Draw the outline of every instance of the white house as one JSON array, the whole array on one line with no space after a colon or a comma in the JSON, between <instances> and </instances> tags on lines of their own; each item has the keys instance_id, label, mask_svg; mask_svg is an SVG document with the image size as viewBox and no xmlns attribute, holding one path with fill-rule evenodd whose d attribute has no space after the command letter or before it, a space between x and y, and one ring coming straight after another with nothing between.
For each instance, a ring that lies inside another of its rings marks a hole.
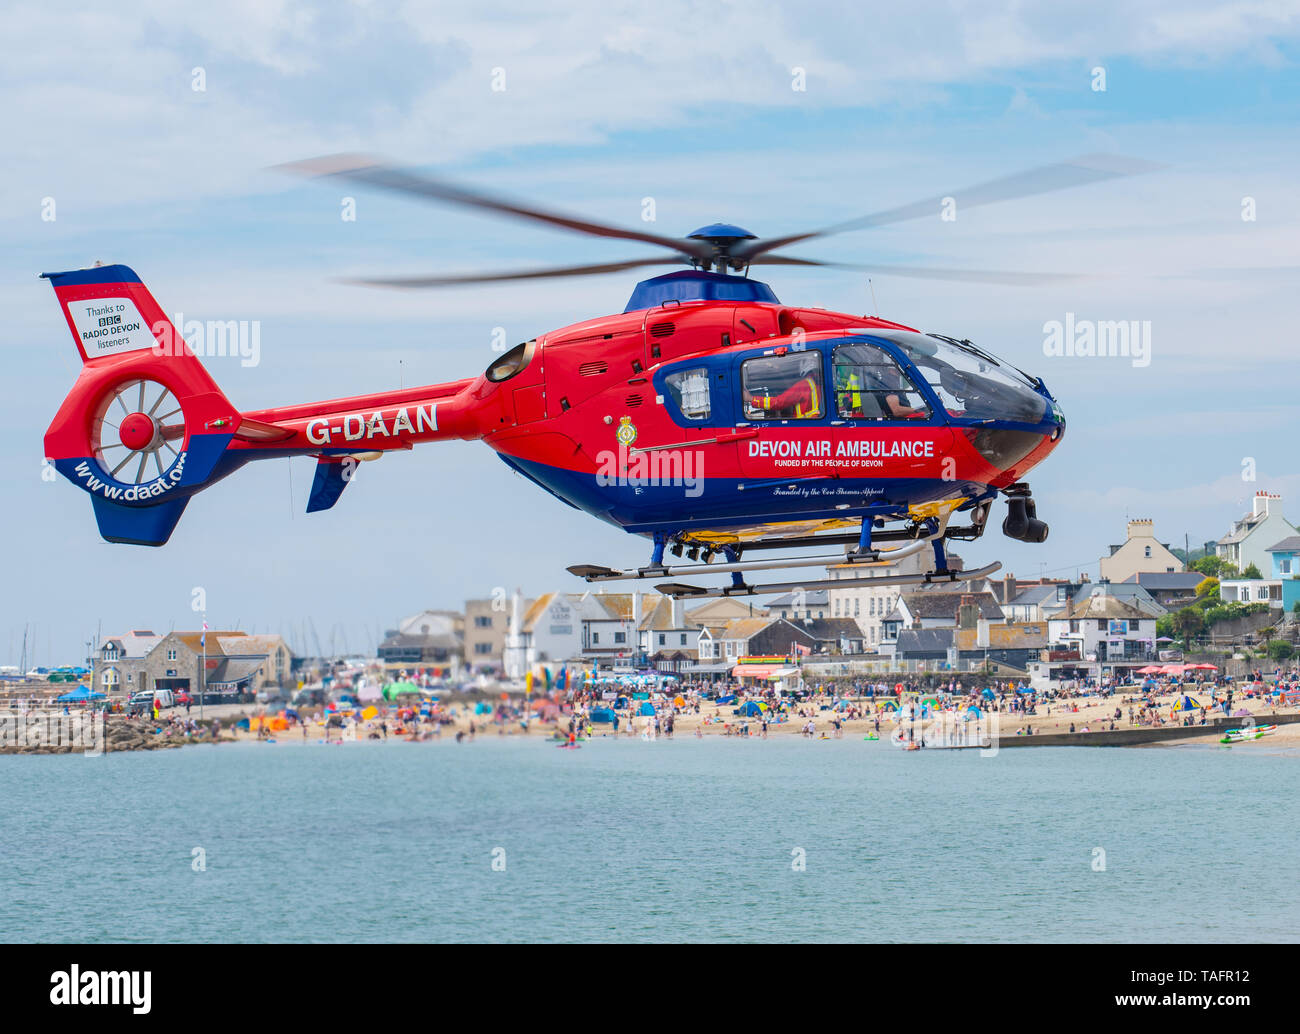
<instances>
[{"instance_id":1,"label":"white house","mask_svg":"<svg viewBox=\"0 0 1300 1034\"><path fill-rule=\"evenodd\" d=\"M1048 635L1051 643L1065 645L1077 650L1082 661L1086 663L1090 658L1098 663L1135 665L1156 660L1156 618L1110 593L1108 584L1099 584L1088 597L1078 600L1070 609L1048 621Z\"/></svg>"},{"instance_id":2,"label":"white house","mask_svg":"<svg viewBox=\"0 0 1300 1034\"><path fill-rule=\"evenodd\" d=\"M601 605L588 602L591 594L548 593L541 596L525 611L521 594L516 593L502 663L508 676L518 679L535 664L576 658L582 654L584 638L584 617L608 618Z\"/></svg>"},{"instance_id":3,"label":"white house","mask_svg":"<svg viewBox=\"0 0 1300 1034\"><path fill-rule=\"evenodd\" d=\"M652 667L662 671L680 671L691 661L698 658L698 646L699 628L685 616L683 600L658 595L645 600L645 612L638 626L638 645L640 653L649 659Z\"/></svg>"},{"instance_id":4,"label":"white house","mask_svg":"<svg viewBox=\"0 0 1300 1034\"><path fill-rule=\"evenodd\" d=\"M1272 569L1272 559L1268 551L1274 545L1298 532L1284 519L1281 495L1258 490L1254 496L1251 512L1233 523L1228 534L1216 542L1216 555L1221 559L1231 562L1242 572L1253 563L1262 576L1268 576Z\"/></svg>"}]
</instances>

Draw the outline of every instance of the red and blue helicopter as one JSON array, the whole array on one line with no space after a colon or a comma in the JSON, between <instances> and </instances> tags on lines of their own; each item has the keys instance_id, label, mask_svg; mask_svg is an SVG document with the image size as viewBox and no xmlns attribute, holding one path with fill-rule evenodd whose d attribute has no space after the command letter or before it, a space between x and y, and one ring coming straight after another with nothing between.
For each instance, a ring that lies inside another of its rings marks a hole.
<instances>
[{"instance_id":1,"label":"red and blue helicopter","mask_svg":"<svg viewBox=\"0 0 1300 1034\"><path fill-rule=\"evenodd\" d=\"M946 202L967 208L1146 171L1146 162L1093 154L814 231L763 240L739 226L718 223L679 239L611 226L485 194L370 159L342 155L292 164L287 170L485 210L593 236L632 240L666 249L668 253L620 262L477 275L372 279L359 282L408 289L606 273L659 264L688 266L638 283L624 312L577 323L514 346L478 376L436 385L245 412L228 400L135 273L123 264L43 274L51 282L84 365L45 436L45 454L63 476L90 494L100 533L108 541L157 546L167 542L192 495L253 460L308 455L318 459L307 512L334 507L358 463L425 442L449 439L483 440L515 471L567 504L651 541L649 563L629 570L584 563L568 569L588 581L659 579L662 592L687 597L757 594L866 582L897 584L967 581L994 572L998 563L967 572L949 569L946 542L980 537L999 494L1008 500L1003 532L1020 541L1042 542L1048 533L1024 477L1061 443L1066 421L1044 382L965 339L929 333L880 318L782 304L768 285L747 275L754 265L837 266L777 250L814 238L936 214ZM1051 274L873 265L879 273L979 282L1034 284L1059 279ZM863 564L862 577L771 584L746 580L752 573L821 563ZM893 560L930 549L934 560L922 574L880 574ZM697 585L697 575L730 574L726 585Z\"/></svg>"}]
</instances>

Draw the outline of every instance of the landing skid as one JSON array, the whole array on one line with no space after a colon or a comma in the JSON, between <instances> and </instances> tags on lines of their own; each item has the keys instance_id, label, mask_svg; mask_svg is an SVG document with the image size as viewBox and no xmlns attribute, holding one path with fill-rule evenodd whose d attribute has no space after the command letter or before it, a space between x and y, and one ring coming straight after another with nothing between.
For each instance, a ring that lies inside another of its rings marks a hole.
<instances>
[{"instance_id":1,"label":"landing skid","mask_svg":"<svg viewBox=\"0 0 1300 1034\"><path fill-rule=\"evenodd\" d=\"M849 588L870 585L921 585L961 583L985 578L1002 568L1000 562L995 562L984 567L969 571L953 571L911 575L894 575L841 579L822 578L789 583L746 584L711 587L696 586L678 583L662 583L654 586L661 594L671 597L699 599L738 596L785 594L799 590L810 590L826 588Z\"/></svg>"}]
</instances>

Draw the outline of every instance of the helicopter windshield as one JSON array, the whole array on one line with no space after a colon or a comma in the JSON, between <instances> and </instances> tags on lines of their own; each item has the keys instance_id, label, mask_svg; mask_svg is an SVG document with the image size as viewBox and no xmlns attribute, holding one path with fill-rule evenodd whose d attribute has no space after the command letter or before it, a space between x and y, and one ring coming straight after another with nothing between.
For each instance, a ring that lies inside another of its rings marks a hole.
<instances>
[{"instance_id":1,"label":"helicopter windshield","mask_svg":"<svg viewBox=\"0 0 1300 1034\"><path fill-rule=\"evenodd\" d=\"M1001 420L1037 424L1046 420L1050 404L1037 390L1034 382L1022 373L974 345L930 334L891 331L880 336L901 348L907 357L916 367L952 418L974 420Z\"/></svg>"}]
</instances>

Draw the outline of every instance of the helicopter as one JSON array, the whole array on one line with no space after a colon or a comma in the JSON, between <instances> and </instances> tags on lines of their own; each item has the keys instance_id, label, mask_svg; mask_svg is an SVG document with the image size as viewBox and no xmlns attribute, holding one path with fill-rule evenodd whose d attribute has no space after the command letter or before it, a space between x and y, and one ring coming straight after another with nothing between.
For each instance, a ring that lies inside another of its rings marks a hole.
<instances>
[{"instance_id":1,"label":"helicopter","mask_svg":"<svg viewBox=\"0 0 1300 1034\"><path fill-rule=\"evenodd\" d=\"M653 244L661 254L616 262L481 274L368 278L354 283L410 289L612 273L661 264L686 266L637 283L624 310L539 335L499 355L480 375L444 383L244 412L229 401L131 267L115 264L47 274L82 359L81 372L45 434L45 455L61 475L90 494L100 534L111 543L165 545L193 495L254 460L306 455L317 459L306 512L330 510L363 462L434 440L482 440L519 474L567 505L650 541L650 557L642 567L573 564L568 571L590 582L650 579L675 599L762 594L865 583L912 584L972 581L997 571L997 562L969 571L949 563L948 542L980 538L999 494L1008 502L1002 532L1017 541L1043 542L1049 532L1024 477L1059 445L1067 425L1046 384L965 338L934 334L882 318L783 304L768 285L748 275L754 266L845 267L779 251L808 240L925 216L954 201L966 208L1147 172L1152 164L1116 155L1087 155L809 232L764 239L733 223L711 223L680 239L606 224L474 190L364 156L338 155L280 167L298 176L342 181L531 221L576 233ZM1031 285L1061 279L1057 274L874 265L848 267L932 279ZM818 564L850 567L834 578L768 583L756 575ZM906 556L928 552L920 574L879 573ZM707 575L730 575L722 585L698 584Z\"/></svg>"}]
</instances>

